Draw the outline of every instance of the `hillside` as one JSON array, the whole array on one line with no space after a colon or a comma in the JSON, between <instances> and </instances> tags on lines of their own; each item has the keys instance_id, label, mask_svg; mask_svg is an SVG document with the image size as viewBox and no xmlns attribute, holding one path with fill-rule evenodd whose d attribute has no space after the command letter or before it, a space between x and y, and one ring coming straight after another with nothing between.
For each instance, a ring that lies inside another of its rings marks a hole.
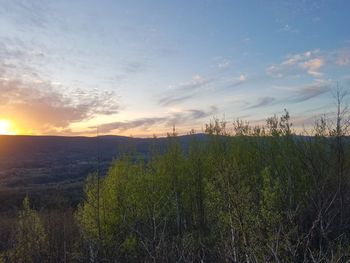
<instances>
[{"instance_id":1,"label":"hillside","mask_svg":"<svg viewBox=\"0 0 350 263\"><path fill-rule=\"evenodd\" d=\"M120 136L78 137L44 136L8 136L2 135L0 138L0 202L2 199L2 209L6 209L14 204L18 206L26 193L33 195L37 195L40 200L52 199L52 191L65 191L64 196L76 203L80 200L84 178L91 172L100 169L101 174L105 174L112 160L124 153L129 152L136 152L139 157L147 159L151 145L156 146L159 150L163 149L166 143L166 138L160 138L156 141L152 138L135 138ZM191 136L180 136L180 141L185 148ZM198 134L196 138L204 138L204 135Z\"/></svg>"}]
</instances>

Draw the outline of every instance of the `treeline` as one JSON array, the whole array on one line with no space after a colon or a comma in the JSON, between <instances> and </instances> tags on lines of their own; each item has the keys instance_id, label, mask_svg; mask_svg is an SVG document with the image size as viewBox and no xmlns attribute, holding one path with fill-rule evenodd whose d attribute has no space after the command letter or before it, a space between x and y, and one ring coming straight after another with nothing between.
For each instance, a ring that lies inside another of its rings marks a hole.
<instances>
[{"instance_id":1,"label":"treeline","mask_svg":"<svg viewBox=\"0 0 350 263\"><path fill-rule=\"evenodd\" d=\"M6 244L2 245L2 261L7 262L347 262L350 258L350 194L349 181L350 147L347 135L347 121L339 110L333 125L323 117L316 123L311 136L298 136L293 133L289 115L286 110L282 116L268 118L265 125L252 127L246 122L237 120L230 131L226 122L215 119L206 126L207 137L199 139L195 136L186 150L180 144L175 132L168 135L168 144L165 151L158 146L156 138L150 157L147 161L137 158L137 154L128 154L114 162L105 176L101 177L97 172L88 176L85 185L85 199L75 211L64 209L53 212L39 212L31 208L28 199L24 200L16 225L7 235Z\"/></svg>"}]
</instances>

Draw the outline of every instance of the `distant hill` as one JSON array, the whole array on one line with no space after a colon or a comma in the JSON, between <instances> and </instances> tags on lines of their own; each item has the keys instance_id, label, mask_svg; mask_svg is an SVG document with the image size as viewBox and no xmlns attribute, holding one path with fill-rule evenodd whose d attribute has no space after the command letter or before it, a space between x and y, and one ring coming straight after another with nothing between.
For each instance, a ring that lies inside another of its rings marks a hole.
<instances>
[{"instance_id":1,"label":"distant hill","mask_svg":"<svg viewBox=\"0 0 350 263\"><path fill-rule=\"evenodd\" d=\"M126 152L135 152L142 158L147 159L151 148L155 147L162 151L166 146L167 138L135 138L120 136L76 137L48 136L8 136L2 135L0 138L0 201L8 198L4 197L14 193L19 195L20 200L25 193L38 194L47 191L48 196L52 194L52 189L68 190L67 194L76 194L76 189L81 191L84 178L91 172L96 170L98 165L98 155L100 160L99 167L101 174L105 173L113 159ZM181 143L185 148L194 136L198 139L203 139L207 135L201 134L192 135L178 136ZM70 191L71 187L75 190Z\"/></svg>"}]
</instances>

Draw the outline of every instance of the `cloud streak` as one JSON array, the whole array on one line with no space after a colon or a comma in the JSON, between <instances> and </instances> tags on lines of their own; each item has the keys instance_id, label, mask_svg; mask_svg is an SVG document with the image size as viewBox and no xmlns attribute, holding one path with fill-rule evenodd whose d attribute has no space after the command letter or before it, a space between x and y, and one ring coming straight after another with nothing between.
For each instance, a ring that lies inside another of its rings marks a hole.
<instances>
[{"instance_id":1,"label":"cloud streak","mask_svg":"<svg viewBox=\"0 0 350 263\"><path fill-rule=\"evenodd\" d=\"M209 110L207 111L195 109L192 109L180 112L174 113L164 117L155 117L141 118L130 121L120 122L116 122L106 123L99 126L99 130L101 133L120 132L124 132L133 129L140 129L147 130L152 127L167 126L171 126L175 124L182 124L186 123L190 121L192 122L212 115L216 113L218 109L216 106L211 106Z\"/></svg>"},{"instance_id":2,"label":"cloud streak","mask_svg":"<svg viewBox=\"0 0 350 263\"><path fill-rule=\"evenodd\" d=\"M182 102L192 98L194 96L192 93L191 95L187 95L175 97L174 96L166 97L161 98L158 103L162 106L169 106L181 103Z\"/></svg>"},{"instance_id":3,"label":"cloud streak","mask_svg":"<svg viewBox=\"0 0 350 263\"><path fill-rule=\"evenodd\" d=\"M270 97L266 96L268 97L262 97L258 99L257 103L254 104L246 108L249 109L253 109L262 107L270 105L275 101L275 98L271 97Z\"/></svg>"},{"instance_id":4,"label":"cloud streak","mask_svg":"<svg viewBox=\"0 0 350 263\"><path fill-rule=\"evenodd\" d=\"M316 97L322 94L326 93L330 91L330 87L325 83L321 82L322 83L316 83L308 85L307 85L296 91L295 90L295 95L290 98L289 101L292 102L296 103L306 101Z\"/></svg>"},{"instance_id":5,"label":"cloud streak","mask_svg":"<svg viewBox=\"0 0 350 263\"><path fill-rule=\"evenodd\" d=\"M204 78L203 76L199 75L194 75L191 80L187 82L182 83L175 87L175 90L185 91L188 90L192 91L195 90L206 88L209 83L213 82L213 79Z\"/></svg>"},{"instance_id":6,"label":"cloud streak","mask_svg":"<svg viewBox=\"0 0 350 263\"><path fill-rule=\"evenodd\" d=\"M258 79L259 78L251 79L253 78L248 78L248 74L240 74L239 76L234 78L230 80L230 83L226 84L223 89L225 90L234 88L240 86L244 84L249 80L250 81L254 81Z\"/></svg>"},{"instance_id":7,"label":"cloud streak","mask_svg":"<svg viewBox=\"0 0 350 263\"><path fill-rule=\"evenodd\" d=\"M208 90L209 88L209 84L210 84L215 80L212 78L204 78L203 76L199 75L194 75L191 80L179 84L174 86L170 86L170 90L163 95L158 101L159 106L169 106L179 104L194 97L196 93L201 92L204 90Z\"/></svg>"}]
</instances>

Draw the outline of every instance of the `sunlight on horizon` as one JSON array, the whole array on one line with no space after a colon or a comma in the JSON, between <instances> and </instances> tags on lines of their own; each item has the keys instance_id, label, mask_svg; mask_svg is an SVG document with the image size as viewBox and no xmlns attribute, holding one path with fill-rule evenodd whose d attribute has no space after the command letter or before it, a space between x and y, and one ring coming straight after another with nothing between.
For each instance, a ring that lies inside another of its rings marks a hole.
<instances>
[{"instance_id":1,"label":"sunlight on horizon","mask_svg":"<svg viewBox=\"0 0 350 263\"><path fill-rule=\"evenodd\" d=\"M15 129L14 124L10 121L6 119L0 119L0 135L18 135L19 133L19 131Z\"/></svg>"}]
</instances>

